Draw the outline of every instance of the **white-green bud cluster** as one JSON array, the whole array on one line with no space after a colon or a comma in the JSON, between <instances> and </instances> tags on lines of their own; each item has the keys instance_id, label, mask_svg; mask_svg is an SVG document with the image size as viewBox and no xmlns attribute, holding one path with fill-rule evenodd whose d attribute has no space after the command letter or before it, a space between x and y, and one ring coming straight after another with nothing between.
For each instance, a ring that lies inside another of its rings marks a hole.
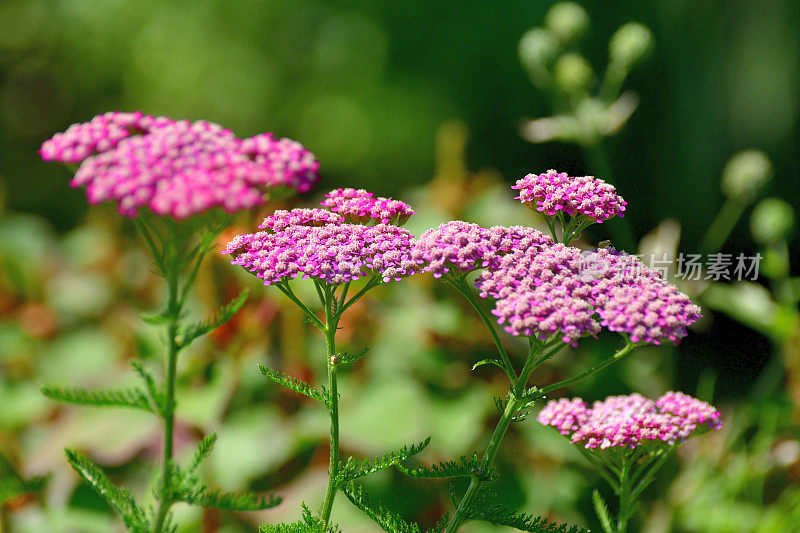
<instances>
[{"instance_id":1,"label":"white-green bud cluster","mask_svg":"<svg viewBox=\"0 0 800 533\"><path fill-rule=\"evenodd\" d=\"M559 51L559 44L551 34L545 30L540 28L532 28L525 33L520 40L518 52L522 63L530 72L535 73L541 70L546 70L558 55Z\"/></svg>"},{"instance_id":2,"label":"white-green bud cluster","mask_svg":"<svg viewBox=\"0 0 800 533\"><path fill-rule=\"evenodd\" d=\"M759 244L766 245L775 243L788 238L791 234L794 224L794 212L792 206L780 199L776 198L768 198L761 201L755 208L751 216L751 232L754 238Z\"/></svg>"},{"instance_id":3,"label":"white-green bud cluster","mask_svg":"<svg viewBox=\"0 0 800 533\"><path fill-rule=\"evenodd\" d=\"M742 202L750 202L762 186L772 178L772 166L770 160L763 152L755 150L749 150L738 153L731 158L723 171L721 187L723 193L729 198L738 200Z\"/></svg>"},{"instance_id":4,"label":"white-green bud cluster","mask_svg":"<svg viewBox=\"0 0 800 533\"><path fill-rule=\"evenodd\" d=\"M555 80L557 84L562 90L568 94L576 94L587 90L594 77L594 73L591 66L583 56L577 53L570 52L560 56L554 67Z\"/></svg>"},{"instance_id":5,"label":"white-green bud cluster","mask_svg":"<svg viewBox=\"0 0 800 533\"><path fill-rule=\"evenodd\" d=\"M609 42L609 55L611 62L623 65L629 68L642 59L650 52L653 46L654 40L652 33L647 27L642 24L634 22L630 22L623 25L613 34Z\"/></svg>"},{"instance_id":6,"label":"white-green bud cluster","mask_svg":"<svg viewBox=\"0 0 800 533\"><path fill-rule=\"evenodd\" d=\"M545 27L560 41L565 44L570 44L577 40L585 33L589 26L590 20L588 15L584 9L576 3L572 2L561 2L553 6L546 15L545 20Z\"/></svg>"}]
</instances>

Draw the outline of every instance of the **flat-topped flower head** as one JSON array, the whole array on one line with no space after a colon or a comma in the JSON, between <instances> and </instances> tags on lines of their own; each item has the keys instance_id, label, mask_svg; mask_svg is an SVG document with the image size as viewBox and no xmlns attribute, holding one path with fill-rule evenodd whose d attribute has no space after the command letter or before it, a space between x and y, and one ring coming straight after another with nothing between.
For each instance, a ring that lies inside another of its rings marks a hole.
<instances>
[{"instance_id":1,"label":"flat-topped flower head","mask_svg":"<svg viewBox=\"0 0 800 533\"><path fill-rule=\"evenodd\" d=\"M332 211L343 216L347 222L362 224L367 224L379 222L384 224L403 225L414 212L409 205L401 201L380 197L374 197L373 193L360 189L345 188L333 190L325 195L325 200L321 201L322 206L327 207Z\"/></svg>"},{"instance_id":2,"label":"flat-topped flower head","mask_svg":"<svg viewBox=\"0 0 800 533\"><path fill-rule=\"evenodd\" d=\"M407 230L394 226L382 224L370 226L340 223L330 223L323 225L288 225L275 232L269 231L236 236L221 253L233 256L232 264L241 266L263 280L265 285L282 282L299 276L303 278L315 278L332 285L342 284L373 274L380 275L384 281L396 280L416 272L416 264L410 257L411 242L413 237Z\"/></svg>"},{"instance_id":3,"label":"flat-topped flower head","mask_svg":"<svg viewBox=\"0 0 800 533\"><path fill-rule=\"evenodd\" d=\"M552 244L548 246L532 246L526 249L518 249L503 256L497 264L484 271L476 280L479 295L496 299L495 309L491 312L497 316L499 324L505 324L505 330L511 334L545 339L550 335L558 333L564 342L575 345L578 339L585 335L596 335L601 328L594 316L596 311L591 299L591 286L579 276L580 250L560 244Z\"/></svg>"},{"instance_id":4,"label":"flat-topped flower head","mask_svg":"<svg viewBox=\"0 0 800 533\"><path fill-rule=\"evenodd\" d=\"M437 278L453 270L468 272L498 263L502 255L517 249L525 249L535 246L546 246L552 244L552 240L536 230L519 226L510 227L496 226L488 229L475 224L462 221L450 221L423 233L415 243L411 256L424 265L423 271L431 272Z\"/></svg>"},{"instance_id":5,"label":"flat-topped flower head","mask_svg":"<svg viewBox=\"0 0 800 533\"><path fill-rule=\"evenodd\" d=\"M601 179L589 176L581 177L572 177L554 170L550 170L543 174L530 174L519 180L512 188L519 191L517 198L526 205L550 216L562 213L573 216L581 215L600 223L615 216L623 217L627 202L617 194L615 188Z\"/></svg>"},{"instance_id":6,"label":"flat-topped flower head","mask_svg":"<svg viewBox=\"0 0 800 533\"><path fill-rule=\"evenodd\" d=\"M96 117L87 123L75 125L42 144L40 151L42 159L81 164L69 185L76 187L85 186L89 203L117 202L119 213L134 218L143 207L158 215L181 220L217 207L232 212L263 204L267 189L278 186L287 186L303 192L317 182L319 165L312 154L290 139L274 139L269 133L241 140L229 130L207 121L177 121L164 117L153 117L136 113L110 113Z\"/></svg>"},{"instance_id":7,"label":"flat-topped flower head","mask_svg":"<svg viewBox=\"0 0 800 533\"><path fill-rule=\"evenodd\" d=\"M291 226L299 225L312 226L321 226L326 224L343 222L344 218L340 215L323 209L294 209L289 211L285 210L277 210L271 215L265 218L262 223L257 227L260 229L268 229L274 232L280 232Z\"/></svg>"},{"instance_id":8,"label":"flat-topped flower head","mask_svg":"<svg viewBox=\"0 0 800 533\"><path fill-rule=\"evenodd\" d=\"M618 447L632 449L647 443L674 445L700 432L721 427L721 415L715 408L706 403L679 392L669 392L654 402L637 393L626 396L613 396L597 402L588 410L581 398L551 400L540 413L537 420L544 425L552 426L562 434L570 437L570 441L589 449Z\"/></svg>"}]
</instances>

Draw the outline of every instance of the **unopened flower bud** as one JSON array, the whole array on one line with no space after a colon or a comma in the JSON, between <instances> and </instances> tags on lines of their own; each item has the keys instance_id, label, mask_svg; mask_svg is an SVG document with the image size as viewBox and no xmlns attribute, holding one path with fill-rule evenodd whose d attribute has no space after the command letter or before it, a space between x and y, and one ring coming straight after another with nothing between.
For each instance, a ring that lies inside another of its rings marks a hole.
<instances>
[{"instance_id":1,"label":"unopened flower bud","mask_svg":"<svg viewBox=\"0 0 800 533\"><path fill-rule=\"evenodd\" d=\"M555 38L546 30L539 28L532 28L525 33L522 37L519 44L518 53L523 66L531 73L546 69L552 62L555 58L559 50L559 46Z\"/></svg>"},{"instance_id":2,"label":"unopened flower bud","mask_svg":"<svg viewBox=\"0 0 800 533\"><path fill-rule=\"evenodd\" d=\"M625 65L629 67L639 61L649 53L653 45L654 40L651 31L645 26L639 23L631 22L620 27L612 36L609 43L609 50L611 62Z\"/></svg>"},{"instance_id":3,"label":"unopened flower bud","mask_svg":"<svg viewBox=\"0 0 800 533\"><path fill-rule=\"evenodd\" d=\"M585 58L577 53L568 53L561 56L557 61L554 68L555 79L558 86L565 92L569 94L575 94L587 90L593 78L594 74L591 66Z\"/></svg>"},{"instance_id":4,"label":"unopened flower bud","mask_svg":"<svg viewBox=\"0 0 800 533\"><path fill-rule=\"evenodd\" d=\"M566 44L573 42L581 37L588 28L590 21L589 17L585 10L579 5L573 2L562 2L553 6L548 12L545 18L545 27L562 42Z\"/></svg>"},{"instance_id":5,"label":"unopened flower bud","mask_svg":"<svg viewBox=\"0 0 800 533\"><path fill-rule=\"evenodd\" d=\"M737 199L743 202L750 202L757 192L772 176L772 166L769 159L762 151L748 150L734 155L727 164L723 172L721 187L723 192L727 197Z\"/></svg>"},{"instance_id":6,"label":"unopened flower bud","mask_svg":"<svg viewBox=\"0 0 800 533\"><path fill-rule=\"evenodd\" d=\"M768 198L761 201L755 208L751 217L751 232L755 240L761 244L771 244L789 237L792 231L794 224L794 213L792 207L786 202L777 198Z\"/></svg>"}]
</instances>

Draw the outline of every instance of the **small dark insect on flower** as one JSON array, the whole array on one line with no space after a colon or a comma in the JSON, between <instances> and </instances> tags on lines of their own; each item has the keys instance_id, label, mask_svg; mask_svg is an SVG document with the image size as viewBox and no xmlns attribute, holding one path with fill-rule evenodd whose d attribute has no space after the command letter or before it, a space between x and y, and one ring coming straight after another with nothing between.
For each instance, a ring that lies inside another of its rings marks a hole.
<instances>
[{"instance_id":1,"label":"small dark insect on flower","mask_svg":"<svg viewBox=\"0 0 800 533\"><path fill-rule=\"evenodd\" d=\"M615 249L613 245L612 241L608 240L599 241L598 248L603 249Z\"/></svg>"}]
</instances>

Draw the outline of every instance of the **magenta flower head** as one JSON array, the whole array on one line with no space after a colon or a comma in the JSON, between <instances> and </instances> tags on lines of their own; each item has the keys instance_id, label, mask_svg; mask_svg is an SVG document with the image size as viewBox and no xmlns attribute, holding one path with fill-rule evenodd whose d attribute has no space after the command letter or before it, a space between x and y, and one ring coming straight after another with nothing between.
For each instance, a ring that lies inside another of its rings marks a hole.
<instances>
[{"instance_id":1,"label":"magenta flower head","mask_svg":"<svg viewBox=\"0 0 800 533\"><path fill-rule=\"evenodd\" d=\"M537 420L544 425L553 427L563 435L569 436L571 442L589 449L625 448L632 449L647 443L673 445L699 433L721 427L721 415L715 408L706 403L679 392L669 392L654 402L638 394L610 397L603 401L595 402L590 409L580 398L551 400L538 415Z\"/></svg>"},{"instance_id":2,"label":"magenta flower head","mask_svg":"<svg viewBox=\"0 0 800 533\"><path fill-rule=\"evenodd\" d=\"M548 215L555 215L560 212L572 216L582 216L600 223L615 216L623 216L627 203L621 196L617 195L614 187L601 179L589 176L581 177L572 177L554 170L550 170L543 174L530 174L519 180L512 188L519 191L517 198L524 204Z\"/></svg>"},{"instance_id":3,"label":"magenta flower head","mask_svg":"<svg viewBox=\"0 0 800 533\"><path fill-rule=\"evenodd\" d=\"M526 249L519 249L502 257L497 265L482 272L475 282L481 296L496 299L495 309L491 312L497 316L499 324L506 324L505 330L513 335L529 336L544 339L553 334L559 334L563 341L574 346L579 338L587 334L594 336L600 331L591 297L591 286L580 277L580 253L578 249L558 244L532 246Z\"/></svg>"},{"instance_id":4,"label":"magenta flower head","mask_svg":"<svg viewBox=\"0 0 800 533\"><path fill-rule=\"evenodd\" d=\"M433 273L434 277L438 278L452 270L467 272L497 264L503 255L517 249L525 249L535 246L541 247L553 244L550 238L536 230L519 226L509 227L496 226L488 229L475 224L462 221L450 221L423 233L415 243L411 256L424 266L424 271Z\"/></svg>"},{"instance_id":5,"label":"magenta flower head","mask_svg":"<svg viewBox=\"0 0 800 533\"><path fill-rule=\"evenodd\" d=\"M240 140L231 131L206 121L177 121L164 117L154 117L142 114L113 112L98 116L86 123L74 125L43 143L39 153L43 159L81 165L69 185L76 187L85 186L89 203L117 202L119 213L134 218L143 207L158 215L181 220L217 207L232 212L264 204L264 194L271 188L282 185L304 193L318 181L319 164L311 153L290 139L275 139L270 133Z\"/></svg>"},{"instance_id":6,"label":"magenta flower head","mask_svg":"<svg viewBox=\"0 0 800 533\"><path fill-rule=\"evenodd\" d=\"M373 193L360 189L335 189L327 194L321 205L343 216L347 222L360 224L381 223L401 226L415 213L408 204L400 201L381 197L374 197Z\"/></svg>"},{"instance_id":7,"label":"magenta flower head","mask_svg":"<svg viewBox=\"0 0 800 533\"><path fill-rule=\"evenodd\" d=\"M582 258L581 277L592 285L592 300L597 309L602 325L611 331L627 334L631 341L655 344L668 340L676 343L687 334L686 327L702 317L701 311L688 297L662 278L659 272L648 267L634 256L603 249L593 252L583 252Z\"/></svg>"},{"instance_id":8,"label":"magenta flower head","mask_svg":"<svg viewBox=\"0 0 800 533\"><path fill-rule=\"evenodd\" d=\"M264 220L260 227L269 230L253 234L237 235L221 253L233 256L232 264L241 266L263 280L265 285L287 281L296 277L314 278L333 285L354 281L367 275L379 275L384 281L397 280L417 272L418 264L411 256L413 236L406 230L397 226L381 223L371 226L346 223L341 214L319 209L297 209L290 211L278 211Z\"/></svg>"}]
</instances>

